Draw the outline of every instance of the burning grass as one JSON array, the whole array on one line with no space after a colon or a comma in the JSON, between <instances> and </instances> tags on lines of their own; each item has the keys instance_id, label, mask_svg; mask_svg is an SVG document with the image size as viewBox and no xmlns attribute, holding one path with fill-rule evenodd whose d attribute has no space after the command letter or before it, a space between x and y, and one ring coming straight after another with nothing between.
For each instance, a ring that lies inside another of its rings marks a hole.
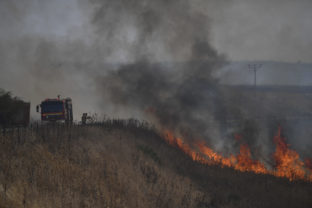
<instances>
[{"instance_id":1,"label":"burning grass","mask_svg":"<svg viewBox=\"0 0 312 208\"><path fill-rule=\"evenodd\" d=\"M230 208L239 207L312 207L312 201L310 195L312 188L311 184L303 181L290 181L267 174L256 174L249 172L260 164L251 158L251 153L247 146L243 145L240 152L234 157L224 158L202 143L196 143L198 151L193 151L193 147L172 135L170 140L165 141L160 135L146 124L135 120L108 120L103 123L84 126L34 126L28 129L12 129L8 131L2 131L0 135L0 207L93 207L192 207L196 208L211 207L226 207ZM251 167L248 171L240 172L233 169ZM223 169L218 165L223 162ZM236 168L230 164L238 164ZM179 145L180 149L173 147ZM192 160L202 161L200 163Z\"/></svg>"},{"instance_id":2,"label":"burning grass","mask_svg":"<svg viewBox=\"0 0 312 208\"><path fill-rule=\"evenodd\" d=\"M168 143L177 147L182 150L185 154L189 155L194 161L197 161L203 164L214 165L219 165L222 167L229 167L239 171L245 172L246 171L253 172L259 174L268 174L289 179L290 181L297 180L304 180L312 182L312 177L311 160L307 159L303 162L300 158L297 152L289 148L289 146L286 142L281 133L281 127L279 127L277 134L274 138L274 143L276 144L276 148L273 157L275 166L271 170L258 160L252 158L251 152L249 146L246 144L241 144L239 153L235 155L230 155L229 157L225 157L210 148L202 141L197 141L191 145L184 143L181 138L177 138L169 131L165 131L165 137Z\"/></svg>"}]
</instances>

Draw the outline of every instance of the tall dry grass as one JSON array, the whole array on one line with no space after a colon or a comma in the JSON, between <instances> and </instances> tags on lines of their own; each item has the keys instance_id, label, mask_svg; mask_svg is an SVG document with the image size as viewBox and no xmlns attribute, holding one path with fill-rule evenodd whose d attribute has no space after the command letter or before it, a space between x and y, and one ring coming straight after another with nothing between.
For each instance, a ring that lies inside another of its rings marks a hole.
<instances>
[{"instance_id":1,"label":"tall dry grass","mask_svg":"<svg viewBox=\"0 0 312 208\"><path fill-rule=\"evenodd\" d=\"M108 120L104 122L85 126L70 126L58 125L40 126L35 124L27 128L1 130L0 139L0 207L54 207L167 207L196 207L200 208L209 207L312 207L312 185L301 181L293 182L268 176L237 172L230 169L211 166L204 166L194 162L177 148L168 145L155 130L146 123L139 122L135 120Z\"/></svg>"}]
</instances>

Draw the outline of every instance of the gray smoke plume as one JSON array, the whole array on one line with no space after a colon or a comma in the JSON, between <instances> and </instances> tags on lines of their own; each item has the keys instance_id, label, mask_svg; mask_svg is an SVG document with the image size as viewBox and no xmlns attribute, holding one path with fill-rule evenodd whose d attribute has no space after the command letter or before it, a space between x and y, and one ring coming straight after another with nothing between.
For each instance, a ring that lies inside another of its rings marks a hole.
<instances>
[{"instance_id":1,"label":"gray smoke plume","mask_svg":"<svg viewBox=\"0 0 312 208\"><path fill-rule=\"evenodd\" d=\"M0 0L0 86L27 101L31 101L32 115L39 117L35 112L35 105L47 98L53 98L59 94L73 99L75 119L79 120L83 112L90 112L104 113L112 117L133 117L147 120L161 128L167 128L186 138L209 140L217 149L232 148L236 145L233 141L233 132L241 133L251 146L269 146L277 124L255 119L259 114L266 117L274 115L281 117L287 113L297 114L310 111L308 102L297 111L294 102L299 98L283 96L282 102L275 98L275 93L256 98L253 94L244 92L220 85L214 75L227 63L227 58L218 51L223 51L236 59L247 59L268 58L260 54L272 55L273 59L290 60L308 56L305 40L310 40L309 30L302 30L312 22L306 16L310 4L308 0L294 1L287 0L285 5L281 0L268 1L226 0L106 0L56 0L52 1L38 0ZM260 15L260 8L271 8L268 15ZM297 132L289 130L289 138L296 138ZM286 15L290 11L299 18L291 19ZM281 21L283 23L280 32L274 30ZM274 54L282 54L278 51L286 51L283 56L275 58ZM274 43L278 43L279 48L270 43L272 35ZM308 140L302 140L300 146L306 146ZM299 27L297 23L304 19L305 24ZM293 38L283 38L288 34L296 35ZM282 32L289 27L293 33ZM305 135L301 136L309 138L312 133ZM292 43L289 48L284 42ZM303 50L291 50L299 47ZM279 75L273 79L280 79Z\"/></svg>"},{"instance_id":2,"label":"gray smoke plume","mask_svg":"<svg viewBox=\"0 0 312 208\"><path fill-rule=\"evenodd\" d=\"M279 124L286 126L290 129L284 133L290 137L295 137L287 123L280 120L291 111L296 109L292 107L280 107L280 100L272 99L268 96L256 97L251 93L243 93L237 90L220 86L213 74L227 64L226 57L215 50L210 43L210 19L206 16L205 10L199 9L199 5L186 0L168 1L130 1L122 0L112 1L93 1L95 12L92 19L98 34L98 42L111 48L107 54L107 58L119 56L128 63L120 65L118 69L106 71L104 76L97 77L97 88L103 98L102 106L112 103L113 108L119 115L137 117L149 120L163 130L167 129L186 139L201 139L206 141L216 149L226 152L233 152L237 143L233 138L233 132L240 133L247 144L251 147L257 158L265 156L269 157L273 150L272 139L277 130Z\"/></svg>"},{"instance_id":3,"label":"gray smoke plume","mask_svg":"<svg viewBox=\"0 0 312 208\"><path fill-rule=\"evenodd\" d=\"M104 69L111 66L104 63L103 59L98 57L105 57L94 47L94 37L88 17L89 8L82 8L77 0L70 0L66 1L58 0L49 1L27 0L22 2L17 0L2 0L0 3L0 74L0 88L10 91L15 95L20 97L26 101L31 102L31 116L35 119L39 119L39 114L35 112L35 106L43 100L47 98L56 98L57 94L63 97L71 97L73 100L75 119L80 119L82 112L99 112L101 108L97 108L98 101L95 91L94 76L97 72L98 68Z\"/></svg>"},{"instance_id":4,"label":"gray smoke plume","mask_svg":"<svg viewBox=\"0 0 312 208\"><path fill-rule=\"evenodd\" d=\"M119 69L110 71L103 78L98 78L99 88L106 100L110 100L118 107L141 112L161 128L170 130L187 138L201 139L208 137L208 125L215 120L221 106L218 102L220 96L216 85L217 81L212 75L214 71L220 69L226 62L224 56L219 54L209 43L209 20L204 13L194 11L189 1L185 0L165 1L134 1L119 0L115 1L97 1L98 5L93 21L99 27L98 31L104 35L104 39L114 43L118 37L121 25L126 25L135 31L135 41L129 44L131 64L122 64ZM175 61L174 68L157 62L160 58L167 60ZM117 36L110 36L117 33Z\"/></svg>"}]
</instances>

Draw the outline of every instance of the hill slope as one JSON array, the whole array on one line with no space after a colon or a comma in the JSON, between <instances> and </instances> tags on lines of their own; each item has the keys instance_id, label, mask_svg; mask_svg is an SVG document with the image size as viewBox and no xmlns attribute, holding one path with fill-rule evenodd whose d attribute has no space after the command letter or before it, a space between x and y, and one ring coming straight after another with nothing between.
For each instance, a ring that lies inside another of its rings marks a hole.
<instances>
[{"instance_id":1,"label":"hill slope","mask_svg":"<svg viewBox=\"0 0 312 208\"><path fill-rule=\"evenodd\" d=\"M310 196L312 192L312 185L304 182L290 182L285 179L280 179L269 176L238 172L231 169L202 165L194 162L178 149L169 145L156 133L145 125L134 121L129 122L121 121L108 121L98 126L75 126L68 128L61 126L45 126L1 132L0 141L0 207L121 207L265 207L312 207L312 200Z\"/></svg>"}]
</instances>

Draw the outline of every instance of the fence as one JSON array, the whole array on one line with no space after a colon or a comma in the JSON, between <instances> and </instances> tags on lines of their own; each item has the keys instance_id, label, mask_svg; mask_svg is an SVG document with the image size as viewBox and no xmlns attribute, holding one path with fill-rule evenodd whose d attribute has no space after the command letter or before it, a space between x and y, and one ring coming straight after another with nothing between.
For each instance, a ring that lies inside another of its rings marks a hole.
<instances>
[{"instance_id":1,"label":"fence","mask_svg":"<svg viewBox=\"0 0 312 208\"><path fill-rule=\"evenodd\" d=\"M45 142L57 144L59 143L70 142L70 140L77 138L81 135L86 134L88 130L97 129L104 129L109 131L115 129L126 129L134 131L143 132L147 132L151 133L156 134L155 126L150 126L148 122L144 121L140 121L135 119L106 119L100 122L94 122L89 124L83 125L76 123L70 125L63 123L48 123L44 124L37 122L32 122L29 126L25 127L12 127L8 128L0 127L0 139L3 143L9 140L15 144L20 145L31 142L32 143L38 143Z\"/></svg>"}]
</instances>

